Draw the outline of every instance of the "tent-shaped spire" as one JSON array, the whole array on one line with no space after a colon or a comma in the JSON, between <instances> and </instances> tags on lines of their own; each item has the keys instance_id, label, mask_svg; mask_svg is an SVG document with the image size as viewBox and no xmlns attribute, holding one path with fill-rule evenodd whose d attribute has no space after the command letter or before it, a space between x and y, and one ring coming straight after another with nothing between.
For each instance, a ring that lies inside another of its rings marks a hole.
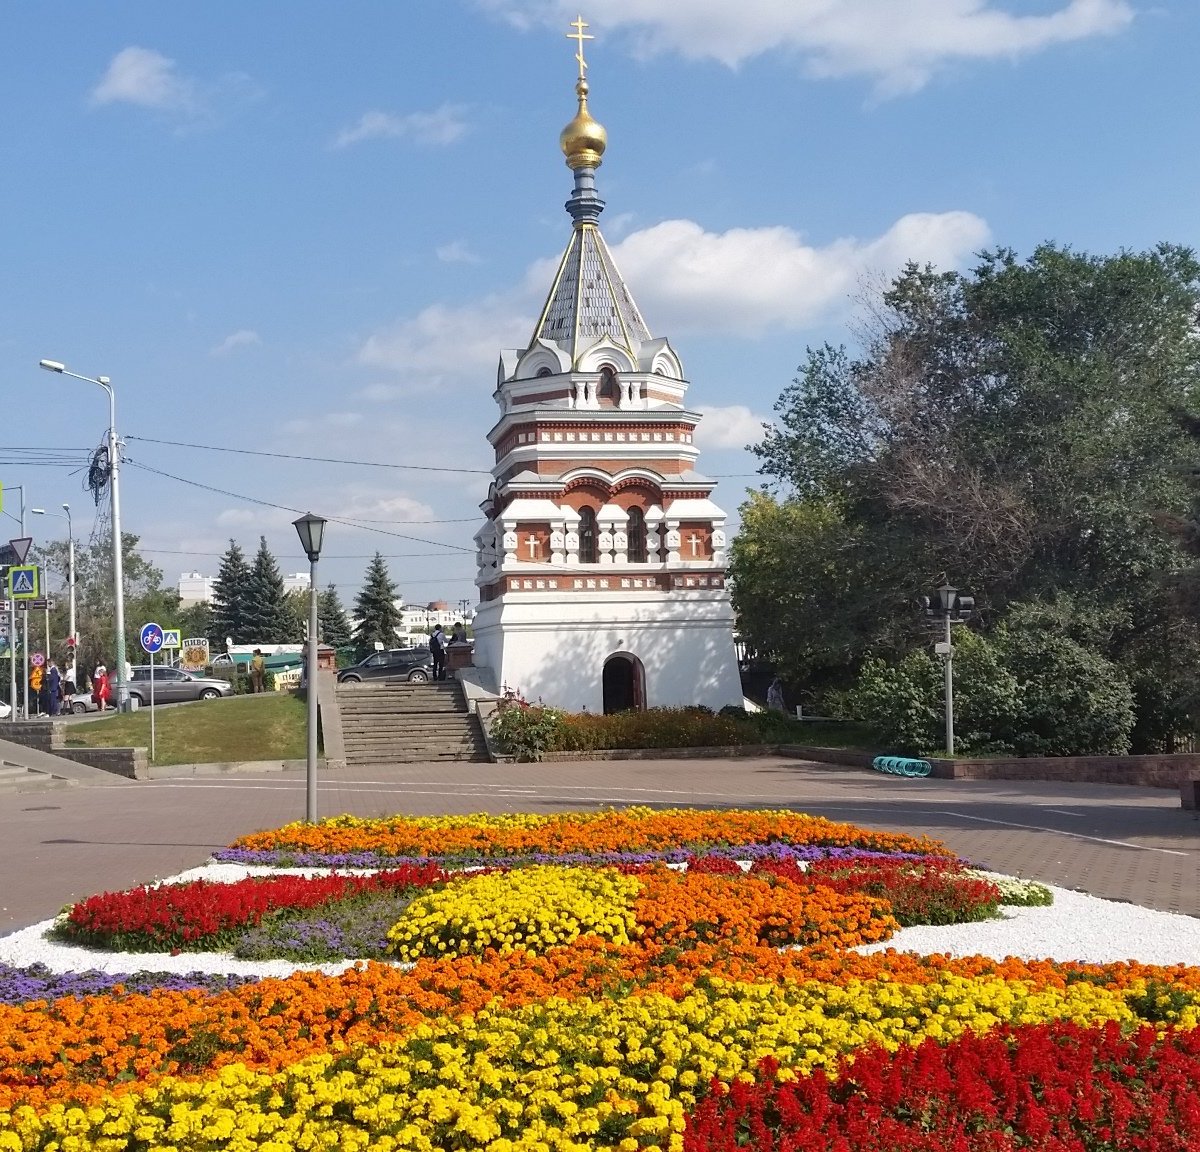
<instances>
[{"instance_id":1,"label":"tent-shaped spire","mask_svg":"<svg viewBox=\"0 0 1200 1152\"><path fill-rule=\"evenodd\" d=\"M560 135L560 145L574 176L574 191L565 206L575 225L530 343L543 339L555 342L569 354L574 365L583 351L604 337L629 350L635 360L641 343L651 340L650 332L617 268L597 225L604 204L595 191L595 174L608 141L604 127L591 117L587 104L588 90L582 48L583 37L581 24L578 40L580 73L576 86L578 112Z\"/></svg>"}]
</instances>

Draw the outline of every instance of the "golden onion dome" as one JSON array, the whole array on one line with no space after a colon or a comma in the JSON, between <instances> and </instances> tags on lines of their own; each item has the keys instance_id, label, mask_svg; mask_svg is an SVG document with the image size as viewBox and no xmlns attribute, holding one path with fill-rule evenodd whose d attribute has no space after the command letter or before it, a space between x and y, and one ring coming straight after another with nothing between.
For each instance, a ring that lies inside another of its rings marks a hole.
<instances>
[{"instance_id":1,"label":"golden onion dome","mask_svg":"<svg viewBox=\"0 0 1200 1152\"><path fill-rule=\"evenodd\" d=\"M567 165L573 170L585 167L600 167L602 155L607 145L607 133L603 126L590 116L587 106L588 85L586 79L580 78L576 85L579 107L577 114L560 133L560 145L565 156Z\"/></svg>"}]
</instances>

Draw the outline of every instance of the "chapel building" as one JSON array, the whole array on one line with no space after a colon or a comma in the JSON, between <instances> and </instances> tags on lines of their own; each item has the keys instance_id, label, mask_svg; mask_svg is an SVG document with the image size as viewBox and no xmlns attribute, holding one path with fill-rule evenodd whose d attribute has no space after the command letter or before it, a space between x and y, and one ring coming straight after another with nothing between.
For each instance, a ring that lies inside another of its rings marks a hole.
<instances>
[{"instance_id":1,"label":"chapel building","mask_svg":"<svg viewBox=\"0 0 1200 1152\"><path fill-rule=\"evenodd\" d=\"M559 139L575 185L566 207L573 229L527 347L501 353L495 396L501 415L488 434L495 460L481 528L475 535L480 603L474 621L476 667L490 670L493 686L570 711L613 712L631 708L700 704L715 709L744 702L733 640L734 619L727 582L726 516L711 498L715 484L698 472L694 434L701 417L684 406L688 385L679 356L666 338L651 334L597 227L603 207L594 179L607 143L606 130L589 115L581 26L577 113Z\"/></svg>"}]
</instances>

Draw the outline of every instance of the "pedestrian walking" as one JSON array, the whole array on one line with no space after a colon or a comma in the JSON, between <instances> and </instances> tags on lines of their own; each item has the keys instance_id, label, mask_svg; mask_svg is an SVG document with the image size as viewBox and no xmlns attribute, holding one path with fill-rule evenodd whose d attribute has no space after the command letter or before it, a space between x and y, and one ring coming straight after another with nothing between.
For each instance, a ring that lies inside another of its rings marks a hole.
<instances>
[{"instance_id":1,"label":"pedestrian walking","mask_svg":"<svg viewBox=\"0 0 1200 1152\"><path fill-rule=\"evenodd\" d=\"M447 642L440 623L435 628L430 638L429 645L433 660L433 677L435 681L446 679L446 650Z\"/></svg>"}]
</instances>

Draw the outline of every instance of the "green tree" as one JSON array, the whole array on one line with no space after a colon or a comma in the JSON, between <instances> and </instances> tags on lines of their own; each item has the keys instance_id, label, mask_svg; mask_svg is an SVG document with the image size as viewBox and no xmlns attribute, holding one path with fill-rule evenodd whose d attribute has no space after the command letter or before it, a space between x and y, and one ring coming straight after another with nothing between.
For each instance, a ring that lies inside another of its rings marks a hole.
<instances>
[{"instance_id":1,"label":"green tree","mask_svg":"<svg viewBox=\"0 0 1200 1152\"><path fill-rule=\"evenodd\" d=\"M175 617L175 623L181 629L182 638L205 637L212 643L216 642L216 631L214 627L214 616L212 605L206 602L197 602L180 608Z\"/></svg>"},{"instance_id":2,"label":"green tree","mask_svg":"<svg viewBox=\"0 0 1200 1152\"><path fill-rule=\"evenodd\" d=\"M251 629L248 617L248 604L250 569L243 552L235 540L231 539L228 548L222 557L214 587L212 606L212 627L214 631L211 638L219 649L223 649L227 639L235 643L245 643L257 639L250 634Z\"/></svg>"},{"instance_id":3,"label":"green tree","mask_svg":"<svg viewBox=\"0 0 1200 1152\"><path fill-rule=\"evenodd\" d=\"M353 640L361 652L372 649L377 642L389 648L396 644L397 632L402 621L401 613L395 605L398 595L388 573L386 564L381 554L377 552L366 570L363 586L355 600L355 612L358 622L353 634Z\"/></svg>"},{"instance_id":4,"label":"green tree","mask_svg":"<svg viewBox=\"0 0 1200 1152\"><path fill-rule=\"evenodd\" d=\"M898 573L860 539L863 528L849 520L841 499L834 496L777 498L765 492L750 492L740 510L741 530L733 542L731 552L732 599L738 616L740 635L751 650L811 698L813 685L827 689L849 685L867 643L894 652L906 651L918 626L916 616L895 615L913 601L919 589L912 579L896 579ZM880 621L899 620L901 624L885 646Z\"/></svg>"},{"instance_id":5,"label":"green tree","mask_svg":"<svg viewBox=\"0 0 1200 1152\"><path fill-rule=\"evenodd\" d=\"M294 643L306 640L309 616L309 595L307 591L298 590L285 593L281 607L281 625L280 633L286 635L288 639L276 642L283 643Z\"/></svg>"},{"instance_id":6,"label":"green tree","mask_svg":"<svg viewBox=\"0 0 1200 1152\"><path fill-rule=\"evenodd\" d=\"M348 647L353 641L351 626L334 584L330 584L318 596L318 614L321 636L324 643L335 648Z\"/></svg>"},{"instance_id":7,"label":"green tree","mask_svg":"<svg viewBox=\"0 0 1200 1152\"><path fill-rule=\"evenodd\" d=\"M833 346L810 350L797 379L776 404L777 424L756 448L765 474L787 502L838 512L839 528L800 526L807 550L774 530L785 516L752 516L734 551L735 574L757 606L778 603L783 617L800 597L801 622L772 621L784 637L800 636L810 652L842 653L853 670L869 651L900 655L915 643L912 598L946 579L976 595L984 631L992 630L1014 605L1070 596L1111 625L1076 643L1128 671L1156 724L1138 724L1139 740L1161 744L1180 715L1180 693L1153 700L1169 657L1173 684L1200 681L1200 645L1178 642L1183 628L1170 577L1187 562L1179 542L1161 527L1163 516L1185 515L1190 503L1187 477L1200 459L1200 443L1181 428L1175 412L1197 408L1200 346L1193 333L1200 300L1200 265L1189 250L1164 245L1150 251L1096 257L1045 244L1023 262L1007 249L982 254L974 271L962 275L909 266L872 305L856 356ZM844 571L846 587L828 593L837 610L823 614L786 586L792 569L811 576ZM742 610L742 629L756 627Z\"/></svg>"},{"instance_id":8,"label":"green tree","mask_svg":"<svg viewBox=\"0 0 1200 1152\"><path fill-rule=\"evenodd\" d=\"M80 636L78 668L87 674L101 661L112 669L115 659L115 604L111 546L107 540L101 539L76 544L76 626ZM163 572L139 552L137 535L122 533L126 659L133 665L145 658L140 647L141 626L152 621L168 626L180 610L177 590L163 585ZM43 565L50 575L49 589L56 603L51 615L51 653L61 662L68 658L66 640L69 630L68 591L67 587L68 549L67 541L51 541L36 551L37 562ZM41 648L40 614L34 613L30 621L31 649L36 635Z\"/></svg>"},{"instance_id":9,"label":"green tree","mask_svg":"<svg viewBox=\"0 0 1200 1152\"><path fill-rule=\"evenodd\" d=\"M287 610L286 595L283 578L263 535L250 567L243 601L244 625L247 632L246 642L273 644L295 642L302 639L302 632L295 629L296 621Z\"/></svg>"}]
</instances>

